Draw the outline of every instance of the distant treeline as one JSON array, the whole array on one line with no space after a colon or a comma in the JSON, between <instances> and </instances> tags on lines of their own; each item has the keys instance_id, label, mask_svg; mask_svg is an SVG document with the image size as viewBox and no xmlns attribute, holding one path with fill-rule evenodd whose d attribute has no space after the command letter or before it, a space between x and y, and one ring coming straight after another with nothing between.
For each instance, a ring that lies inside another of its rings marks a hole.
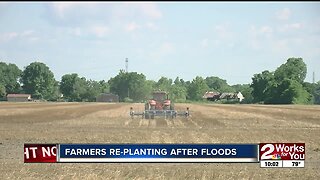
<instances>
[{"instance_id":1,"label":"distant treeline","mask_svg":"<svg viewBox=\"0 0 320 180\"><path fill-rule=\"evenodd\" d=\"M289 58L287 62L278 67L275 71L265 71L253 75L251 84L246 84L228 85L227 81L218 77L212 76L204 78L199 76L195 77L192 81L186 81L178 77L173 80L166 77L162 77L157 81L147 80L145 74L134 72L127 72L120 70L119 74L111 78L107 81L102 80L100 81L89 80L84 77L79 77L77 73L63 75L60 81L56 81L53 73L47 65L41 62L34 62L25 67L23 71L18 68L15 64L0 62L0 96L3 100L7 94L27 93L32 95L33 99L52 101L88 101L90 102L95 101L97 95L101 93L111 93L119 95L120 101L125 102L142 102L149 98L153 90L163 90L169 92L169 97L176 102L203 101L202 97L206 91L227 92L241 92L246 99L241 103L289 104L320 104L320 81L317 83L312 83L304 82L307 72L307 68L302 58Z\"/></svg>"}]
</instances>

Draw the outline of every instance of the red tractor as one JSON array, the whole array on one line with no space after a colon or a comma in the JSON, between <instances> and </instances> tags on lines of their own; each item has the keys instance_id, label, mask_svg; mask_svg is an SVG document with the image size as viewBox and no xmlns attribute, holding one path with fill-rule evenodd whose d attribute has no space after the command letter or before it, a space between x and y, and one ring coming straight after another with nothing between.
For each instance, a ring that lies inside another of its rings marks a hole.
<instances>
[{"instance_id":1,"label":"red tractor","mask_svg":"<svg viewBox=\"0 0 320 180\"><path fill-rule=\"evenodd\" d=\"M174 109L169 98L167 93L163 91L157 91L153 92L153 99L147 100L149 101L145 103L145 110L174 110Z\"/></svg>"},{"instance_id":2,"label":"red tractor","mask_svg":"<svg viewBox=\"0 0 320 180\"><path fill-rule=\"evenodd\" d=\"M174 118L177 116L183 116L188 117L189 115L189 109L188 107L186 111L181 112L175 111L174 106L171 102L172 101L168 98L168 94L164 91L156 91L154 92L153 93L153 98L149 100L145 103L145 108L144 112L134 112L132 106L130 109L130 114L132 118L136 115L142 115L143 118L148 119L154 119L155 116L162 116L166 118L169 117Z\"/></svg>"}]
</instances>

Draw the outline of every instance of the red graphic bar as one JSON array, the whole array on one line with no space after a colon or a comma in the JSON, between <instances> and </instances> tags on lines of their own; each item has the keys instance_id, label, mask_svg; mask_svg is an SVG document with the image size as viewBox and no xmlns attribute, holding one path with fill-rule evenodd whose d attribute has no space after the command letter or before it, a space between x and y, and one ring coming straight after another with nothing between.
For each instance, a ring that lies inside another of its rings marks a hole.
<instances>
[{"instance_id":1,"label":"red graphic bar","mask_svg":"<svg viewBox=\"0 0 320 180\"><path fill-rule=\"evenodd\" d=\"M305 160L305 143L260 143L260 160Z\"/></svg>"},{"instance_id":2,"label":"red graphic bar","mask_svg":"<svg viewBox=\"0 0 320 180\"><path fill-rule=\"evenodd\" d=\"M57 145L55 144L24 144L24 163L56 163L57 161Z\"/></svg>"}]
</instances>

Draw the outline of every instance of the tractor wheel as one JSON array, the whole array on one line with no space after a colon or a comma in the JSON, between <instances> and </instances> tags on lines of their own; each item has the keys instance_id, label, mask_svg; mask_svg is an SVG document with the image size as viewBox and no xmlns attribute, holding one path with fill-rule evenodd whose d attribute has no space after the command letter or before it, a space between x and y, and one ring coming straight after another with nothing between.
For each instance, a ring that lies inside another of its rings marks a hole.
<instances>
[{"instance_id":1,"label":"tractor wheel","mask_svg":"<svg viewBox=\"0 0 320 180\"><path fill-rule=\"evenodd\" d=\"M163 110L170 110L170 106L165 106L164 105Z\"/></svg>"},{"instance_id":2,"label":"tractor wheel","mask_svg":"<svg viewBox=\"0 0 320 180\"><path fill-rule=\"evenodd\" d=\"M150 117L149 113L146 113L144 116L145 119L149 119Z\"/></svg>"},{"instance_id":3,"label":"tractor wheel","mask_svg":"<svg viewBox=\"0 0 320 180\"><path fill-rule=\"evenodd\" d=\"M145 110L150 110L150 106L149 103L145 103Z\"/></svg>"},{"instance_id":4,"label":"tractor wheel","mask_svg":"<svg viewBox=\"0 0 320 180\"><path fill-rule=\"evenodd\" d=\"M174 104L171 104L170 106L170 110L174 110Z\"/></svg>"}]
</instances>

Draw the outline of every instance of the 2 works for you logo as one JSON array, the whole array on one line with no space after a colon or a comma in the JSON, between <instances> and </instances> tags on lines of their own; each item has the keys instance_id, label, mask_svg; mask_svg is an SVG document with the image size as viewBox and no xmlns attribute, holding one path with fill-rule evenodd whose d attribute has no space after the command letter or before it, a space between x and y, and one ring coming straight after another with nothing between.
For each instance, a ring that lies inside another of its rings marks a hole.
<instances>
[{"instance_id":1,"label":"2 works for you logo","mask_svg":"<svg viewBox=\"0 0 320 180\"><path fill-rule=\"evenodd\" d=\"M260 160L304 160L305 158L305 143L260 143L259 147L260 155Z\"/></svg>"}]
</instances>

